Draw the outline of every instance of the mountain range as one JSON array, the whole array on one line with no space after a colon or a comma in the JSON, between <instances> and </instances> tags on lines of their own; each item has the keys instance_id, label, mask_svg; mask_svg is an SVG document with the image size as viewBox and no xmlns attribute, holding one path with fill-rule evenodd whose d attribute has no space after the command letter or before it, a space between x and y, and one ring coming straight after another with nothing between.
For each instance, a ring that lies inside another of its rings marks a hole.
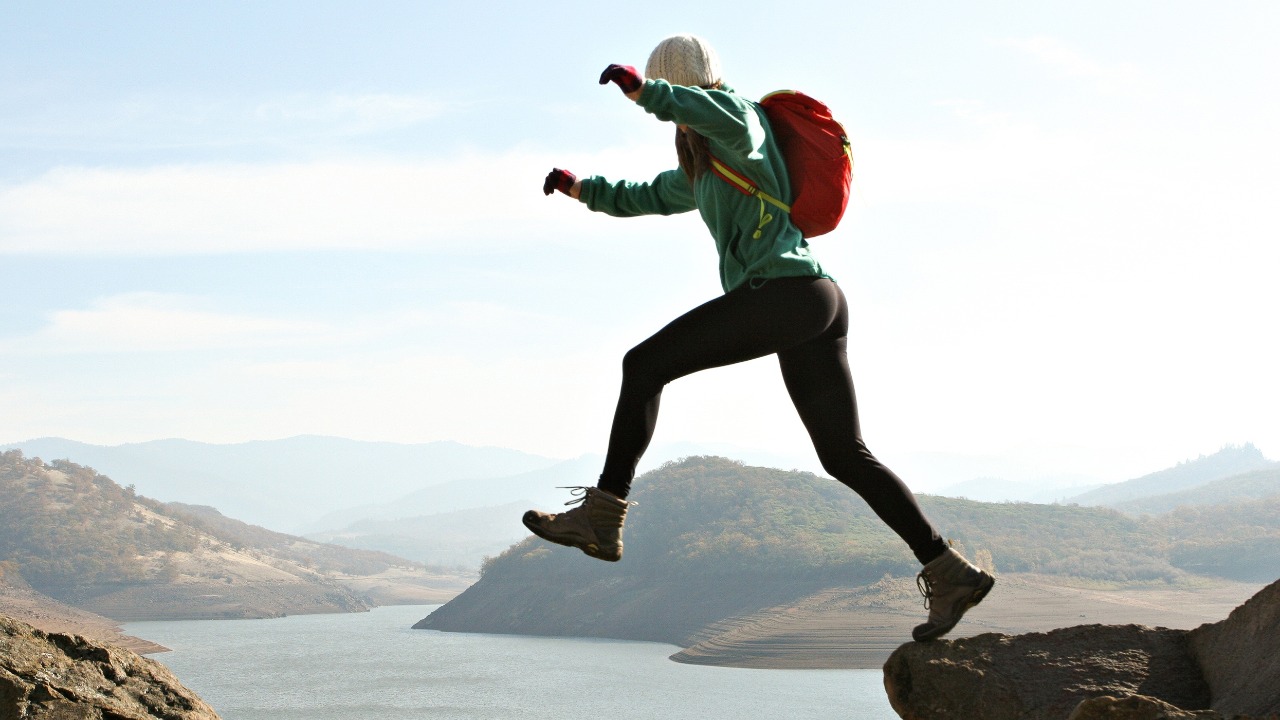
<instances>
[{"instance_id":1,"label":"mountain range","mask_svg":"<svg viewBox=\"0 0 1280 720\"><path fill-rule=\"evenodd\" d=\"M478 448L447 442L412 445L361 442L337 438L304 436L282 440L220 445L173 439L106 447L53 438L11 444L31 457L63 458L92 467L140 493L168 501L207 506L249 523L355 548L380 550L426 564L477 568L485 557L496 555L527 535L518 518L527 508L554 509L568 497L562 487L593 484L602 460L593 454L565 461L497 448ZM1224 497L1266 497L1277 486L1266 473L1277 466L1252 445L1232 446L1129 481L1093 487L1086 478L1061 478L1045 485L981 475L944 488L936 494L993 502L1069 503L1113 507L1127 513L1166 512L1180 505L1213 502ZM700 446L685 444L655 448L647 457L646 470L683 457L709 454ZM722 448L738 460L770 467L802 467L805 460L747 452L739 448ZM1231 489L1199 487L1255 471L1247 492L1244 482L1227 482ZM933 474L946 465L944 457L930 457ZM983 465L971 460L956 466L977 472Z\"/></svg>"},{"instance_id":2,"label":"mountain range","mask_svg":"<svg viewBox=\"0 0 1280 720\"><path fill-rule=\"evenodd\" d=\"M408 444L358 441L321 436L300 436L286 439L220 445L173 439L103 447L59 438L44 438L0 446L0 450L20 449L26 456L51 460L64 459L87 466L140 493L161 500L211 506L234 518L280 531L297 532L324 515L360 504L386 503L423 488L452 481L508 476L550 466L559 461L501 448L473 447L451 442Z\"/></svg>"},{"instance_id":3,"label":"mountain range","mask_svg":"<svg viewBox=\"0 0 1280 720\"><path fill-rule=\"evenodd\" d=\"M1228 445L1215 453L1182 462L1173 467L1154 472L1125 482L1110 484L1070 497L1065 501L1082 505L1118 507L1143 499L1183 492L1217 481L1258 470L1280 468L1280 464L1269 460L1251 442L1240 446ZM1204 497L1211 501L1214 497ZM1185 497L1194 498L1194 494Z\"/></svg>"},{"instance_id":4,"label":"mountain range","mask_svg":"<svg viewBox=\"0 0 1280 720\"><path fill-rule=\"evenodd\" d=\"M910 555L856 495L831 480L812 473L756 467L723 458L696 456L664 464L639 479L625 572L529 538L517 519L527 506L553 508L567 496L557 485L591 484L600 458L587 456L548 465L503 476L448 480L351 511L317 515L321 525L346 525L303 538L248 524L201 503L156 501L89 468L64 459L47 462L10 450L0 455L0 573L65 602L118 619L247 616L362 609L370 602L423 602L426 592L448 597L470 583L409 561L426 556L445 557L457 565L482 564L482 579L432 621L440 629L574 634L604 606L631 613L608 627L609 636L682 642L702 637L726 618L750 615L764 627L773 623L770 608L797 603L820 615L834 583L847 589L891 578L870 596L838 590L839 602L856 606L905 603L901 581L915 571ZM1117 508L1077 503L986 503L921 494L921 505L966 553L1007 573L1082 579L1088 583L1182 587L1211 578L1257 583L1280 574L1280 469L1251 446L1231 447L1119 485Z\"/></svg>"},{"instance_id":5,"label":"mountain range","mask_svg":"<svg viewBox=\"0 0 1280 720\"><path fill-rule=\"evenodd\" d=\"M357 547L383 550L423 562L476 567L483 557L493 556L528 535L517 519L527 508L554 510L567 495L556 486L593 484L599 458L588 456L518 476L482 481L456 481L405 496L392 503L330 516L327 529L306 534L311 539ZM1020 502L1103 505L1128 513L1168 511L1181 505L1213 503L1225 499L1243 500L1263 498L1280 493L1280 483L1272 480L1272 469L1280 466L1265 459L1253 445L1229 446L1212 455L1180 463L1175 467L1073 497L1064 497L1064 485L1041 490L1040 501L1028 499L1026 483L985 478L970 481L968 488L984 488L988 493L939 493L973 500L1009 502L1015 490L1024 494ZM1129 499L1112 503L1089 503L1105 489L1114 497ZM1166 489L1198 484L1205 488L1167 496ZM1233 476L1236 469L1258 467L1257 475ZM1171 474L1177 482L1164 479Z\"/></svg>"}]
</instances>

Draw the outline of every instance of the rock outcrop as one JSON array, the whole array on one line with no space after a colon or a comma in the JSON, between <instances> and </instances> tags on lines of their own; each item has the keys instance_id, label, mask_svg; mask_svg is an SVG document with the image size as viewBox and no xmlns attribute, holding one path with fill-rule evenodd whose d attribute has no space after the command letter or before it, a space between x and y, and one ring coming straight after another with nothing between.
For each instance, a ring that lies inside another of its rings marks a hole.
<instances>
[{"instance_id":1,"label":"rock outcrop","mask_svg":"<svg viewBox=\"0 0 1280 720\"><path fill-rule=\"evenodd\" d=\"M1140 695L1121 697L1104 696L1082 701L1066 720L1229 720L1213 710L1184 710L1152 697ZM1234 720L1243 720L1239 715Z\"/></svg>"},{"instance_id":2,"label":"rock outcrop","mask_svg":"<svg viewBox=\"0 0 1280 720\"><path fill-rule=\"evenodd\" d=\"M1280 713L1280 657L1275 640L1280 634L1280 584L1278 580L1231 613L1230 618L1189 631L1139 626L1088 625L1016 636L989 634L931 643L909 643L896 650L884 666L884 681L891 705L904 720L925 720L962 717L995 720L1094 720L1100 718L1141 720L1163 718L1273 717Z\"/></svg>"},{"instance_id":3,"label":"rock outcrop","mask_svg":"<svg viewBox=\"0 0 1280 720\"><path fill-rule=\"evenodd\" d=\"M1199 709L1209 707L1210 692L1188 650L1184 631L1128 626L1088 625L1017 636L986 634L950 641L906 644L894 653L885 666L885 683L890 702L899 715L910 720L930 718L1005 718L1063 720L1084 700L1102 695L1149 695L1183 708Z\"/></svg>"},{"instance_id":4,"label":"rock outcrop","mask_svg":"<svg viewBox=\"0 0 1280 720\"><path fill-rule=\"evenodd\" d=\"M1280 713L1280 580L1262 590L1220 622L1201 626L1189 633L1190 649L1202 670L1213 701L1211 707L1222 712L1261 716Z\"/></svg>"},{"instance_id":5,"label":"rock outcrop","mask_svg":"<svg viewBox=\"0 0 1280 720\"><path fill-rule=\"evenodd\" d=\"M218 720L218 714L197 696L185 687L161 664L121 648L100 644L76 635L48 633L0 615L0 718L20 720L61 720L73 718L91 720Z\"/></svg>"}]
</instances>

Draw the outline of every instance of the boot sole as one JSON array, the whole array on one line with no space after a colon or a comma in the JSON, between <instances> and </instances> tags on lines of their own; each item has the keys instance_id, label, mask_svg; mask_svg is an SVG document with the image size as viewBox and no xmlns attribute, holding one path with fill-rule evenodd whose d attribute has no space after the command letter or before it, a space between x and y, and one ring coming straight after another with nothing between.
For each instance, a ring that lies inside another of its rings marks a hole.
<instances>
[{"instance_id":1,"label":"boot sole","mask_svg":"<svg viewBox=\"0 0 1280 720\"><path fill-rule=\"evenodd\" d=\"M987 574L983 583L976 588L955 618L955 621L945 626L940 626L918 636L913 631L913 639L917 642L925 642L937 639L950 632L959 622L968 611L982 602L995 584L995 578Z\"/></svg>"},{"instance_id":2,"label":"boot sole","mask_svg":"<svg viewBox=\"0 0 1280 720\"><path fill-rule=\"evenodd\" d=\"M621 547L617 554L603 555L597 543L580 544L571 540L561 539L553 535L546 533L544 529L530 522L529 517L524 517L522 521L526 528L536 536L549 542L568 547L577 548L590 557L609 562L617 562L622 558Z\"/></svg>"}]
</instances>

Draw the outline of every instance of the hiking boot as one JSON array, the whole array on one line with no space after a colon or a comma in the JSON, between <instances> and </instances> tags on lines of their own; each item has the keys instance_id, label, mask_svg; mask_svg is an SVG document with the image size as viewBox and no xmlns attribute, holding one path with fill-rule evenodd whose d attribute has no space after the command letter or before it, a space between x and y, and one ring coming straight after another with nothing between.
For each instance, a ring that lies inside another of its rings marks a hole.
<instances>
[{"instance_id":1,"label":"hiking boot","mask_svg":"<svg viewBox=\"0 0 1280 720\"><path fill-rule=\"evenodd\" d=\"M994 585L994 577L970 563L952 548L947 548L943 554L926 565L918 575L917 585L925 599L925 607L930 611L927 622L914 628L912 635L915 641L926 641L938 638L950 631L960 620L966 611L980 603Z\"/></svg>"},{"instance_id":2,"label":"hiking boot","mask_svg":"<svg viewBox=\"0 0 1280 720\"><path fill-rule=\"evenodd\" d=\"M623 525L628 508L634 504L594 487L569 488L576 497L564 504L569 505L580 503L577 507L562 513L550 514L532 510L525 513L523 519L525 526L537 536L554 543L577 548L589 556L611 562L620 561L623 551Z\"/></svg>"}]
</instances>

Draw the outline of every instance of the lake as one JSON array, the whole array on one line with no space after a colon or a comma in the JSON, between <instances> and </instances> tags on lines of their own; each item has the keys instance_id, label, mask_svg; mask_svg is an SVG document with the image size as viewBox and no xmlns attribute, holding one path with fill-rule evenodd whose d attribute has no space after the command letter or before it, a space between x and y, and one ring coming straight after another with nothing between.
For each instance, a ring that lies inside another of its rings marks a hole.
<instances>
[{"instance_id":1,"label":"lake","mask_svg":"<svg viewBox=\"0 0 1280 720\"><path fill-rule=\"evenodd\" d=\"M436 606L390 606L367 613L299 616L275 619L128 623L125 632L171 647L172 652L153 655L228 720L538 719L593 718L659 719L688 718L846 718L852 720L894 720L878 670L756 670L683 665L667 659L678 647L659 643L450 633L410 628Z\"/></svg>"}]
</instances>

